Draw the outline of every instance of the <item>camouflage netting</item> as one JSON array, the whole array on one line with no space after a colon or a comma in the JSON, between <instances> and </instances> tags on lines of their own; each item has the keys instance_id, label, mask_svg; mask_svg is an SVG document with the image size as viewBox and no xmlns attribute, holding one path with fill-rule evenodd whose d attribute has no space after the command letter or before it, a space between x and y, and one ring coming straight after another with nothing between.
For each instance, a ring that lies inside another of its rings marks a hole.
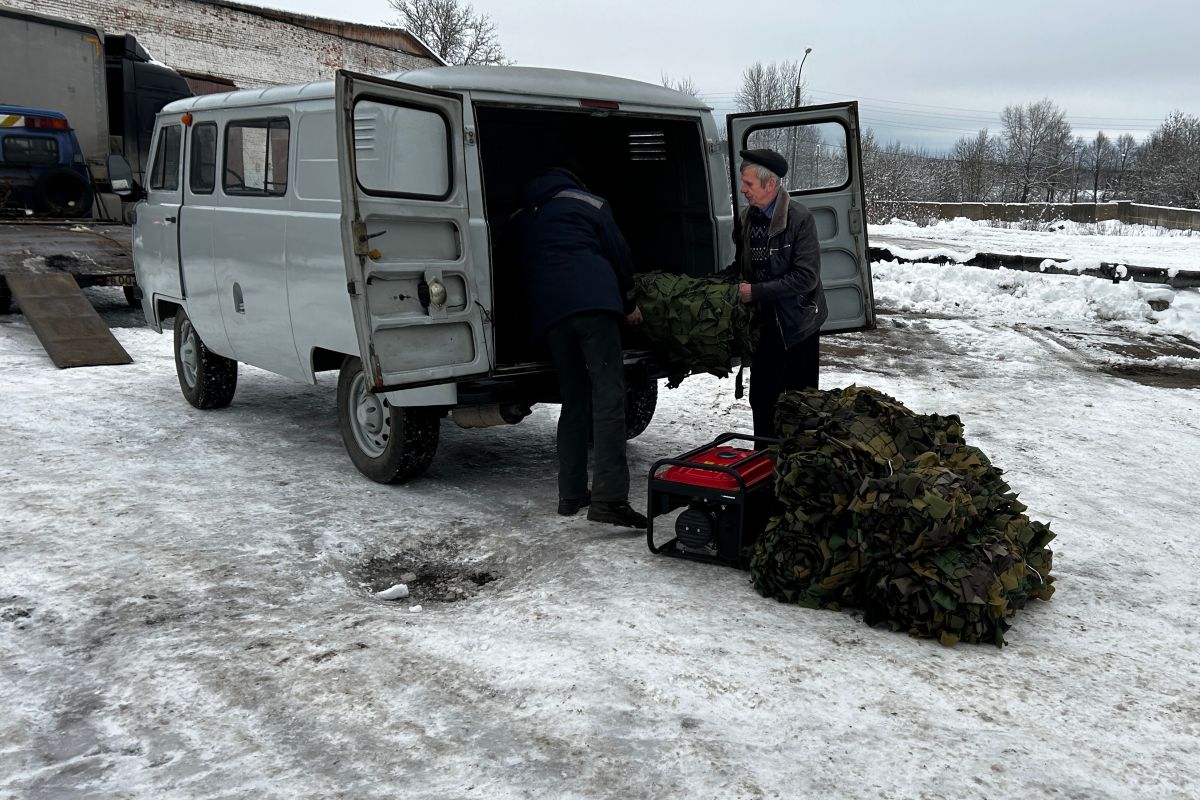
<instances>
[{"instance_id":1,"label":"camouflage netting","mask_svg":"<svg viewBox=\"0 0 1200 800\"><path fill-rule=\"evenodd\" d=\"M635 275L635 298L645 319L635 332L641 346L654 352L666 364L670 386L675 388L689 373L706 372L721 377L728 376L732 358L741 358L746 365L754 348L750 306L740 302L736 283L725 281L719 276L696 278L659 272Z\"/></svg>"},{"instance_id":2,"label":"camouflage netting","mask_svg":"<svg viewBox=\"0 0 1200 800\"><path fill-rule=\"evenodd\" d=\"M981 451L964 443L962 424L956 416L916 415L895 399L868 388L851 386L844 390L785 392L778 405L776 423L782 439L776 475L776 494L784 511L770 522L752 551L751 578L758 593L808 607L836 608L844 604L864 609L865 622L952 644L959 641L1003 644L1010 617L1032 597L1047 600L1053 594L1051 529L1026 517L1024 506Z\"/></svg>"}]
</instances>

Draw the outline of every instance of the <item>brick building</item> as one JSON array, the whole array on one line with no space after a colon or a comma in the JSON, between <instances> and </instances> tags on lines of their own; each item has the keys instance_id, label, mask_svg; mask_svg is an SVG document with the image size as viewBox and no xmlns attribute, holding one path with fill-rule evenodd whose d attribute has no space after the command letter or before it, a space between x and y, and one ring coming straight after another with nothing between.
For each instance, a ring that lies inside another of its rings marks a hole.
<instances>
[{"instance_id":1,"label":"brick building","mask_svg":"<svg viewBox=\"0 0 1200 800\"><path fill-rule=\"evenodd\" d=\"M336 70L342 68L373 74L422 68L442 63L419 39L400 28L367 25L321 18L222 0L0 0L7 7L65 18L93 26L108 34L133 34L155 59L169 65L185 77L197 94L233 89L306 82L331 78Z\"/></svg>"}]
</instances>

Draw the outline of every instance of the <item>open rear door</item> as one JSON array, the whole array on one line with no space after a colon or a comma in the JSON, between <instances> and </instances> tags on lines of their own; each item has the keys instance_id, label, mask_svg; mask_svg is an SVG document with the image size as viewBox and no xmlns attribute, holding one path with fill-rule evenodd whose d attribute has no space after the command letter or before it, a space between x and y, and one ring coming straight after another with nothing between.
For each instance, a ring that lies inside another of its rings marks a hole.
<instances>
[{"instance_id":1,"label":"open rear door","mask_svg":"<svg viewBox=\"0 0 1200 800\"><path fill-rule=\"evenodd\" d=\"M489 365L475 271L488 265L475 263L467 238L468 212L461 96L340 70L336 77L338 157L342 205L342 233L348 283L364 370L374 390L386 390L438 383L488 372Z\"/></svg>"},{"instance_id":2,"label":"open rear door","mask_svg":"<svg viewBox=\"0 0 1200 800\"><path fill-rule=\"evenodd\" d=\"M727 121L734 209L740 209L746 205L739 192L740 149L770 148L784 155L790 167L784 180L790 195L808 208L814 217L821 249L821 275L830 315L822 328L824 332L859 330L876 326L867 239L857 102L852 102L728 116Z\"/></svg>"}]
</instances>

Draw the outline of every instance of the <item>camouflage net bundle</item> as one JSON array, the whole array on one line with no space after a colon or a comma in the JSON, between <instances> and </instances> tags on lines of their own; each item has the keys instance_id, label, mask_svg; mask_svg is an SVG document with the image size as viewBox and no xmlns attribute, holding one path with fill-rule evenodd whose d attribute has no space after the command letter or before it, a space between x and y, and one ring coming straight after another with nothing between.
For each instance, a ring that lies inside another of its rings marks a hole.
<instances>
[{"instance_id":1,"label":"camouflage net bundle","mask_svg":"<svg viewBox=\"0 0 1200 800\"><path fill-rule=\"evenodd\" d=\"M654 352L666 364L669 386L675 388L688 374L706 372L723 378L729 374L732 358L741 358L747 365L755 344L752 333L750 305L740 302L736 285L717 276L698 278L659 272L635 275L635 299L645 318L635 333L640 345Z\"/></svg>"},{"instance_id":2,"label":"camouflage net bundle","mask_svg":"<svg viewBox=\"0 0 1200 800\"><path fill-rule=\"evenodd\" d=\"M776 494L782 509L755 544L750 575L758 593L809 607L836 608L843 604L863 608L865 621L952 644L958 641L1003 643L1010 617L1032 597L1048 600L1052 594L1050 528L1027 518L1024 506L981 451L964 443L962 424L956 416L916 415L896 400L871 389L852 386L844 390L788 392L781 397L775 422L783 440L777 466Z\"/></svg>"}]
</instances>

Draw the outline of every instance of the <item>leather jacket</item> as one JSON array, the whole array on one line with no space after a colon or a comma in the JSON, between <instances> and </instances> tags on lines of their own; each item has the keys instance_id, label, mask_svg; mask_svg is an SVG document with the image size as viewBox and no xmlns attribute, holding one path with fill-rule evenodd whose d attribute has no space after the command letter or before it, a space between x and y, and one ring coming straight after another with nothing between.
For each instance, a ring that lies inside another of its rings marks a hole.
<instances>
[{"instance_id":1,"label":"leather jacket","mask_svg":"<svg viewBox=\"0 0 1200 800\"><path fill-rule=\"evenodd\" d=\"M743 280L752 284L752 300L759 305L762 318L768 319L773 315L779 326L784 346L790 348L818 332L828 315L820 271L820 247L813 217L806 207L790 198L785 189L779 189L768 230L769 275L756 275L750 259L748 216L750 208L743 209L740 216L740 234L735 236L736 254L734 265Z\"/></svg>"}]
</instances>

